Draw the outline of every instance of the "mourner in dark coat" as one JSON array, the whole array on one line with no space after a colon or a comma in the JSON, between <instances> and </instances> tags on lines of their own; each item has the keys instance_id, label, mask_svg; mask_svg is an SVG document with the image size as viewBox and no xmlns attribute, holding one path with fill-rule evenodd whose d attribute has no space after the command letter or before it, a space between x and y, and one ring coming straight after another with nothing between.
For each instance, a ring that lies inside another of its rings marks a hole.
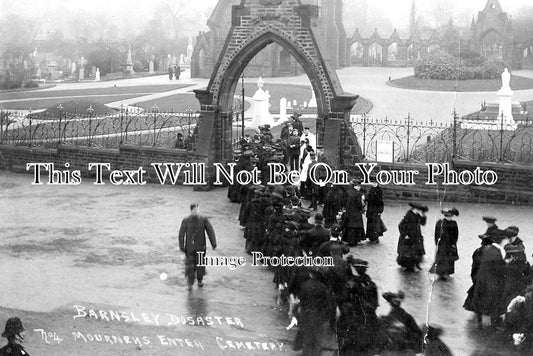
<instances>
[{"instance_id":1,"label":"mourner in dark coat","mask_svg":"<svg viewBox=\"0 0 533 356\"><path fill-rule=\"evenodd\" d=\"M338 322L339 343L342 351L348 354L355 352L363 352L370 351L375 345L379 327L379 322L376 312L378 305L378 300L377 287L370 277L366 272L368 267L368 262L350 255L346 258L347 266L347 274L345 286L345 293L339 304L341 305L341 316Z\"/></svg>"},{"instance_id":2,"label":"mourner in dark coat","mask_svg":"<svg viewBox=\"0 0 533 356\"><path fill-rule=\"evenodd\" d=\"M371 188L370 188L366 197L367 209L366 213L367 221L367 225L366 236L371 243L379 243L379 237L383 236L384 230L384 225L381 219L381 215L384 210L383 193L381 187L376 183L374 183Z\"/></svg>"},{"instance_id":3,"label":"mourner in dark coat","mask_svg":"<svg viewBox=\"0 0 533 356\"><path fill-rule=\"evenodd\" d=\"M524 247L521 245L513 245L509 244L505 246L506 258L509 261L506 268L506 273L504 294L503 296L505 305L508 305L516 296L523 295L526 288L531 282L531 267L527 260L522 259L522 255L524 254Z\"/></svg>"},{"instance_id":4,"label":"mourner in dark coat","mask_svg":"<svg viewBox=\"0 0 533 356\"><path fill-rule=\"evenodd\" d=\"M326 196L322 213L324 217L325 221L324 226L327 228L335 223L338 212L342 209L344 202L344 193L341 187L337 185L333 185L329 190Z\"/></svg>"},{"instance_id":5,"label":"mourner in dark coat","mask_svg":"<svg viewBox=\"0 0 533 356\"><path fill-rule=\"evenodd\" d=\"M235 177L238 173L244 170L252 171L252 167L250 161L250 155L244 155L239 151L234 152L237 160L234 170L234 180L233 184L230 184L228 188L228 198L233 202L242 202L243 200L241 192L242 185L235 181Z\"/></svg>"},{"instance_id":6,"label":"mourner in dark coat","mask_svg":"<svg viewBox=\"0 0 533 356\"><path fill-rule=\"evenodd\" d=\"M288 140L288 139L291 135L293 131L293 127L292 123L289 122L288 121L282 129L280 135L280 139L284 141Z\"/></svg>"},{"instance_id":7,"label":"mourner in dark coat","mask_svg":"<svg viewBox=\"0 0 533 356\"><path fill-rule=\"evenodd\" d=\"M335 224L331 226L330 238L329 241L324 242L318 247L317 255L323 257L333 257L335 265L341 265L343 260L343 255L347 254L350 250L349 247L342 243L340 237L341 229L339 225Z\"/></svg>"},{"instance_id":8,"label":"mourner in dark coat","mask_svg":"<svg viewBox=\"0 0 533 356\"><path fill-rule=\"evenodd\" d=\"M299 118L301 115L297 113L295 113L292 117L293 122L292 122L294 129L298 131L298 136L300 137L302 134L304 130L303 124L301 120Z\"/></svg>"},{"instance_id":9,"label":"mourner in dark coat","mask_svg":"<svg viewBox=\"0 0 533 356\"><path fill-rule=\"evenodd\" d=\"M381 318L382 326L380 333L380 348L389 351L405 351L410 350L417 353L422 352L424 335L413 317L401 307L401 303L405 297L404 292L400 291L397 293L388 292L383 294L383 298L387 300L391 307L389 314Z\"/></svg>"},{"instance_id":10,"label":"mourner in dark coat","mask_svg":"<svg viewBox=\"0 0 533 356\"><path fill-rule=\"evenodd\" d=\"M246 240L245 248L248 254L254 251L258 251L263 241L265 229L264 223L265 223L264 215L265 209L264 203L262 199L263 193L259 190L254 190L254 197L249 204L246 212L244 237Z\"/></svg>"},{"instance_id":11,"label":"mourner in dark coat","mask_svg":"<svg viewBox=\"0 0 533 356\"><path fill-rule=\"evenodd\" d=\"M215 233L207 217L199 215L199 209L198 204L194 203L190 207L191 211L190 215L182 220L178 237L180 250L185 253L186 259L185 273L188 280L188 288L191 289L194 282L195 277L197 278L199 287L203 287L203 278L206 272L204 266L198 266L198 252L206 252L206 238L205 234L207 234L213 249L216 249L217 245Z\"/></svg>"},{"instance_id":12,"label":"mourner in dark coat","mask_svg":"<svg viewBox=\"0 0 533 356\"><path fill-rule=\"evenodd\" d=\"M24 348L20 343L23 339L25 330L20 319L17 317L13 317L8 319L6 323L4 331L1 336L7 338L8 342L9 343L0 349L0 356L27 356L29 355Z\"/></svg>"},{"instance_id":13,"label":"mourner in dark coat","mask_svg":"<svg viewBox=\"0 0 533 356\"><path fill-rule=\"evenodd\" d=\"M510 237L509 238L509 243L505 248L517 247L522 250L520 251L522 252L515 253L514 256L516 258L527 262L527 258L525 252L525 247L522 240L518 237L519 229L517 226L509 226L509 227L505 229L508 233Z\"/></svg>"},{"instance_id":14,"label":"mourner in dark coat","mask_svg":"<svg viewBox=\"0 0 533 356\"><path fill-rule=\"evenodd\" d=\"M478 236L481 240L481 246L475 250L472 256L472 263L470 277L471 275L472 285L467 292L467 296L463 306L463 308L469 311L475 312L474 304L473 306L472 302L475 288L477 277L477 273L479 269L481 263L481 259L483 252L485 248L493 243L493 241L490 235L483 234ZM482 320L482 313L477 314L477 319L479 326L481 326Z\"/></svg>"},{"instance_id":15,"label":"mourner in dark coat","mask_svg":"<svg viewBox=\"0 0 533 356\"><path fill-rule=\"evenodd\" d=\"M295 350L303 349L302 355L311 356L321 356L327 354L334 354L338 348L335 329L336 309L334 298L331 292L327 286L317 278L316 273L305 267L300 267L296 275L289 284L289 292L294 300L296 296L299 300L299 304L297 316L299 329L295 340L294 347Z\"/></svg>"},{"instance_id":16,"label":"mourner in dark coat","mask_svg":"<svg viewBox=\"0 0 533 356\"><path fill-rule=\"evenodd\" d=\"M441 210L444 215L444 219L438 220L435 226L435 233L434 235L436 248L437 248L435 261L431 269L431 273L436 273L441 279L445 279L456 271L454 269L455 261L459 259L457 248L457 244L459 232L457 224L452 218L459 215L459 211L454 208L451 209Z\"/></svg>"},{"instance_id":17,"label":"mourner in dark coat","mask_svg":"<svg viewBox=\"0 0 533 356\"><path fill-rule=\"evenodd\" d=\"M501 315L505 313L506 307L503 295L505 286L506 266L504 245L508 243L508 236L505 231L499 230L491 233L493 243L485 247L482 253L480 266L476 276L476 281L473 293L472 305L476 313L484 315L490 315L491 319L491 325L496 328L499 328L501 323Z\"/></svg>"},{"instance_id":18,"label":"mourner in dark coat","mask_svg":"<svg viewBox=\"0 0 533 356\"><path fill-rule=\"evenodd\" d=\"M353 188L349 189L346 194L345 206L346 210L342 217L341 225L343 229L343 240L351 246L355 246L364 239L364 234L363 211L364 207L363 202L363 195L360 191L361 187L361 182L358 180L353 180L352 183Z\"/></svg>"},{"instance_id":19,"label":"mourner in dark coat","mask_svg":"<svg viewBox=\"0 0 533 356\"><path fill-rule=\"evenodd\" d=\"M314 217L315 225L312 229L302 232L302 235L300 244L302 249L309 255L316 255L320 246L323 243L328 241L330 237L330 230L323 227L323 218L322 214L318 213Z\"/></svg>"},{"instance_id":20,"label":"mourner in dark coat","mask_svg":"<svg viewBox=\"0 0 533 356\"><path fill-rule=\"evenodd\" d=\"M402 267L409 271L414 271L415 266L420 269L420 264L425 253L423 237L421 231L421 226L426 225L426 217L425 213L429 210L427 207L417 203L409 203L411 209L406 214L398 226L400 234L397 249L398 256L397 259L397 263Z\"/></svg>"},{"instance_id":21,"label":"mourner in dark coat","mask_svg":"<svg viewBox=\"0 0 533 356\"><path fill-rule=\"evenodd\" d=\"M289 166L291 170L295 170L299 171L299 166L300 144L300 138L296 129L294 129L291 135L288 139L287 142L289 162Z\"/></svg>"}]
</instances>

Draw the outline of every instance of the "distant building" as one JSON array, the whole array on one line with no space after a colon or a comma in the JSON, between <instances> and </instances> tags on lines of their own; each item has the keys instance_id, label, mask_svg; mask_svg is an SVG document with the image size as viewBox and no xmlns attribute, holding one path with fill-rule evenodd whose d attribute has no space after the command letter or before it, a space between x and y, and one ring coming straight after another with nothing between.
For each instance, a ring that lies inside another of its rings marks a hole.
<instances>
[{"instance_id":1,"label":"distant building","mask_svg":"<svg viewBox=\"0 0 533 356\"><path fill-rule=\"evenodd\" d=\"M210 78L225 40L231 28L232 18L232 6L241 4L241 0L219 0L207 23L211 31L205 32L200 32L196 39L191 61L191 77ZM302 0L301 4L319 5L319 15L315 34L326 60L335 68L346 66L347 46L346 35L342 21L342 0ZM276 43L272 43L251 60L245 71L245 76L265 77L298 75L304 72L289 52Z\"/></svg>"},{"instance_id":2,"label":"distant building","mask_svg":"<svg viewBox=\"0 0 533 356\"><path fill-rule=\"evenodd\" d=\"M470 28L457 28L461 36L461 48L467 48L488 58L495 58L504 60L514 68L533 68L533 32L525 33L514 33L511 20L508 14L504 12L498 0L488 0L484 9L478 13L477 20L473 18ZM346 60L349 66L408 66L413 65L414 61L442 47L443 41L443 35L447 28L445 27L440 29L427 29L416 30L409 34L401 34L395 29L389 37L381 37L376 28L371 35L360 35L358 28L348 40L348 56Z\"/></svg>"}]
</instances>

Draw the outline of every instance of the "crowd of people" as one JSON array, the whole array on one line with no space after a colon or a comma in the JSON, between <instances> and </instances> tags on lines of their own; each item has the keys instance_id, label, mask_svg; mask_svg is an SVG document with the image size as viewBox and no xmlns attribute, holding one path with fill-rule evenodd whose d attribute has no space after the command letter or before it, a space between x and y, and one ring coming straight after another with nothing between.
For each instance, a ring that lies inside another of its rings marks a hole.
<instances>
[{"instance_id":1,"label":"crowd of people","mask_svg":"<svg viewBox=\"0 0 533 356\"><path fill-rule=\"evenodd\" d=\"M379 317L376 313L379 295L376 285L368 274L368 262L350 254L350 248L366 240L370 243L378 243L386 228L381 218L384 208L382 188L375 184L364 191L359 180L353 179L350 184L320 187L312 183L304 173L317 159L315 148L316 139L307 132L298 130L299 122L297 117L283 127L280 139L274 141L269 126L261 127L255 136L245 138L236 156L235 174L242 170L250 170L256 167L267 175L267 162L281 162L302 172L298 185L268 185L269 177L261 174L263 185L236 185L228 187L228 199L241 204L239 222L244 229L245 249L248 253L259 251L265 256L311 256L332 257L334 264L326 267L310 266L271 266L274 275L273 281L278 292L278 303L286 306L293 325L299 326L293 349L303 349L302 355L347 355L374 354L384 351L398 351L441 355L452 354L439 338L440 328L431 327L431 332L425 332L401 306L405 296L401 291L384 293L383 297L391 306L390 314ZM319 204L323 206L322 213L315 213ZM303 200L310 201L309 207L302 206ZM363 214L368 218L365 230ZM409 239L407 231L405 240Z\"/></svg>"},{"instance_id":2,"label":"crowd of people","mask_svg":"<svg viewBox=\"0 0 533 356\"><path fill-rule=\"evenodd\" d=\"M474 312L479 328L483 328L483 315L490 316L490 325L497 332L512 335L516 346L520 347L533 346L533 272L527 260L523 241L518 237L520 229L516 226L510 226L505 229L500 229L496 224L496 218L486 216L482 218L487 223L487 231L479 236L481 246L473 252L471 274L472 285L468 292L463 307L467 310Z\"/></svg>"}]
</instances>

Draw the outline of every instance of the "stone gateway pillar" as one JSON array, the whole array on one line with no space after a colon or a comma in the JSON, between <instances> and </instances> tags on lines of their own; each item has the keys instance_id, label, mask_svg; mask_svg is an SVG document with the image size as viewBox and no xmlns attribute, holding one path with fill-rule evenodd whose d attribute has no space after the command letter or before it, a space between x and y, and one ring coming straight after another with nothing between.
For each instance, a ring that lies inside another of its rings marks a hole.
<instances>
[{"instance_id":1,"label":"stone gateway pillar","mask_svg":"<svg viewBox=\"0 0 533 356\"><path fill-rule=\"evenodd\" d=\"M242 0L240 5L232 6L232 26L219 57L207 88L202 90L195 90L196 96L200 103L202 116L198 126L198 137L196 153L206 157L208 167L217 162L226 162L232 159L232 138L231 111L234 93L242 73L252 58L268 45L275 42L291 54L300 64L309 78L316 95L317 115L317 129L318 145L323 145L325 134L328 145L324 147L324 152L328 157L330 164L339 167L346 161L351 163L358 160L357 154L351 146L358 144L349 122L350 112L356 102L358 96L343 91L336 73L324 59L315 35L317 28L319 7L314 5L303 5L300 0Z\"/></svg>"}]
</instances>

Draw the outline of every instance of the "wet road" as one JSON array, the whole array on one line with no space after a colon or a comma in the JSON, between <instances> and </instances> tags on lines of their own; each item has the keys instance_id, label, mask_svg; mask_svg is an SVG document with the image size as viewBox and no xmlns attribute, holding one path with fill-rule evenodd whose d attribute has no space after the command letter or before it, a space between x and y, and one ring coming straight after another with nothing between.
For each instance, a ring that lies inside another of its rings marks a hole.
<instances>
[{"instance_id":1,"label":"wet road","mask_svg":"<svg viewBox=\"0 0 533 356\"><path fill-rule=\"evenodd\" d=\"M31 176L1 171L0 176L0 272L0 281L3 291L0 295L0 321L14 314L22 317L29 335L24 343L32 355L96 355L101 354L130 355L134 349L138 355L190 355L194 354L217 355L229 354L264 355L275 354L296 355L289 346L295 332L284 330L288 322L284 311L276 307L272 273L265 268L247 266L230 271L227 267L209 267L206 288L188 293L183 276L183 258L177 248L177 229L182 218L188 214L190 201L199 201L203 214L209 216L218 235L219 247L214 253L208 248L208 255L242 256L244 243L237 221L239 205L228 203L225 190L221 189L206 193L194 192L189 188L153 185L138 187L93 186L87 177L80 186L30 186ZM435 223L441 216L439 202L429 202L428 222L424 230L427 255L421 272L403 273L396 264L397 226L408 206L399 202L387 202L383 218L388 229L380 245L361 245L352 249L352 254L370 261L369 273L377 283L380 293L402 289L406 294L404 306L421 325L426 320L441 325L445 331L443 338L456 355L513 355L512 342L494 334L489 329L477 330L472 314L463 310L462 306L470 281L471 253L480 245L477 235L485 230L481 215L495 215L501 228L511 225L519 225L529 259L532 252L528 237L533 235L532 207L467 204L456 204L461 214L457 219L460 231L458 247L460 258L456 265L456 275L448 281L435 281L427 272L432 263L434 250L432 235ZM63 339L62 343L47 342L36 328L58 333ZM380 315L388 312L385 300L380 298ZM122 342L107 343L105 335L119 337ZM126 343L124 336L138 337L139 343ZM165 282L158 279L163 271L170 277ZM102 342L94 338L101 334ZM115 315L120 318L105 320Z\"/></svg>"}]
</instances>

